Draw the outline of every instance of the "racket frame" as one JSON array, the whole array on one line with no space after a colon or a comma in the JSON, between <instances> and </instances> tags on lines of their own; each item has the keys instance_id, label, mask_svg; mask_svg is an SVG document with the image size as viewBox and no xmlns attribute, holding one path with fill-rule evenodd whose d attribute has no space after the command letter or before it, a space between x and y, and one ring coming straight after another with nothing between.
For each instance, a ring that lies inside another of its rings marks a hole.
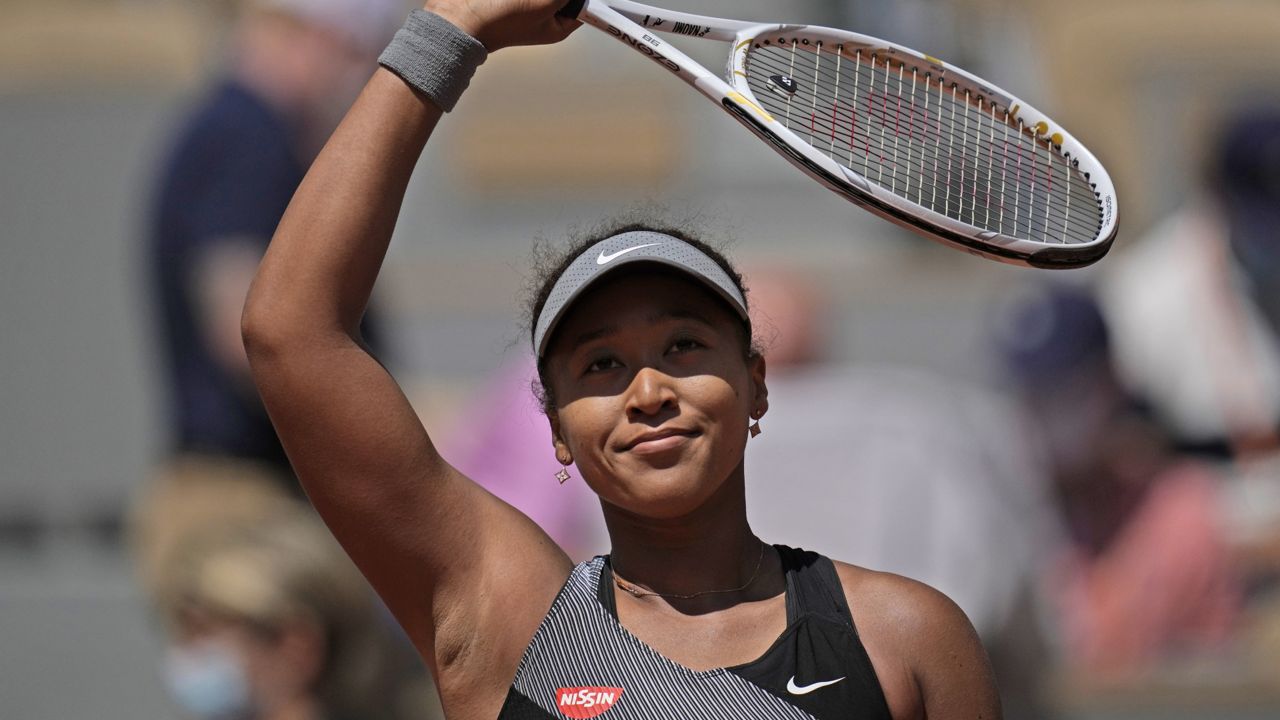
<instances>
[{"instance_id":1,"label":"racket frame","mask_svg":"<svg viewBox=\"0 0 1280 720\"><path fill-rule=\"evenodd\" d=\"M1068 268L1089 265L1105 255L1117 234L1118 212L1114 187L1104 168L1082 143L1028 103L983 80L931 56L873 37L820 26L745 22L665 10L626 0L586 0L576 17L611 36L659 64L717 104L802 171L859 206L890 221L971 254L1010 264L1047 268ZM985 99L987 105L1007 114L1012 127L1033 128L1032 140L1080 172L1097 198L1103 219L1094 240L1085 243L1057 244L1027 240L970 225L898 196L850 168L836 162L784 126L760 105L748 84L745 64L754 43L788 40L844 47L845 58L856 51L927 73L932 79ZM724 80L655 34L661 32L732 43Z\"/></svg>"}]
</instances>

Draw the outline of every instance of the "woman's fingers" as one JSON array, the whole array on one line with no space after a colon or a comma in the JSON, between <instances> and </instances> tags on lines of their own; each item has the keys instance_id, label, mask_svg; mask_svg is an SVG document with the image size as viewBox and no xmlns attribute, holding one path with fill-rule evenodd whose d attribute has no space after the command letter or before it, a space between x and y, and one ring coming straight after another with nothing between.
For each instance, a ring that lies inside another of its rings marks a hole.
<instances>
[{"instance_id":1,"label":"woman's fingers","mask_svg":"<svg viewBox=\"0 0 1280 720\"><path fill-rule=\"evenodd\" d=\"M424 9L437 13L480 41L491 52L508 46L546 44L562 41L579 25L578 21L555 15L565 4L565 0L428 0Z\"/></svg>"}]
</instances>

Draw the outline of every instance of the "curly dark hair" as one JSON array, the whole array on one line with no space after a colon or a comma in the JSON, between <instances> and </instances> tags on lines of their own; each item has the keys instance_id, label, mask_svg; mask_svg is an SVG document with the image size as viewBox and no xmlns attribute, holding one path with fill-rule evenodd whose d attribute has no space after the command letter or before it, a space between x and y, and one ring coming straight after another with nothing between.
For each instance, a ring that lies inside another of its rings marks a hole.
<instances>
[{"instance_id":1,"label":"curly dark hair","mask_svg":"<svg viewBox=\"0 0 1280 720\"><path fill-rule=\"evenodd\" d=\"M690 244L705 254L723 269L749 302L747 287L742 276L719 248L693 236L683 230L660 223L627 219L604 225L570 237L564 246L556 247L545 241L535 243L530 279L526 284L526 305L524 325L527 336L531 338L539 315L557 279L579 256L600 241L618 234L634 231L649 231L670 235ZM545 375L545 358L539 358L537 364L537 377L532 384L532 390L544 413L550 415L557 405ZM744 357L749 358L760 354L749 319L744 324Z\"/></svg>"}]
</instances>

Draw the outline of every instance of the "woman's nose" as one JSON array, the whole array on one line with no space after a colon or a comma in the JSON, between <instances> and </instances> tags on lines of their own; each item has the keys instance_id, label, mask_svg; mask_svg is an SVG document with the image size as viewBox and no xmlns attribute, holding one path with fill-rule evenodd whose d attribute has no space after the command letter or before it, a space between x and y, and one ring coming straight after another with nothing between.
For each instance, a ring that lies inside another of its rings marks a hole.
<instances>
[{"instance_id":1,"label":"woman's nose","mask_svg":"<svg viewBox=\"0 0 1280 720\"><path fill-rule=\"evenodd\" d=\"M654 416L664 409L676 406L676 397L670 376L650 367L645 367L637 372L628 389L626 410L629 416Z\"/></svg>"}]
</instances>

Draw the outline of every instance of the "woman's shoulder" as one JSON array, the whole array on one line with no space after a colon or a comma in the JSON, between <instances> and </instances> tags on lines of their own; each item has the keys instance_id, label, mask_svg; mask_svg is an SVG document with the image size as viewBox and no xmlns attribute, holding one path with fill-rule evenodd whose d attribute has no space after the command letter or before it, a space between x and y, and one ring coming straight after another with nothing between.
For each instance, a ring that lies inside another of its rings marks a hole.
<instances>
[{"instance_id":1,"label":"woman's shoulder","mask_svg":"<svg viewBox=\"0 0 1280 720\"><path fill-rule=\"evenodd\" d=\"M941 626L956 624L969 627L970 623L961 609L946 595L925 583L900 575L833 560L840 581L852 612L859 618L859 630L866 621L884 621L903 634L912 634L925 629L937 629Z\"/></svg>"},{"instance_id":2,"label":"woman's shoulder","mask_svg":"<svg viewBox=\"0 0 1280 720\"><path fill-rule=\"evenodd\" d=\"M857 632L872 661L895 717L916 716L909 708L919 709L925 689L933 685L945 694L954 686L985 679L982 685L994 692L994 682L988 659L975 630L964 612L946 595L926 584L900 575L833 561L854 620Z\"/></svg>"},{"instance_id":3,"label":"woman's shoulder","mask_svg":"<svg viewBox=\"0 0 1280 720\"><path fill-rule=\"evenodd\" d=\"M834 569L859 634L881 624L888 630L908 637L926 629L933 630L955 625L965 628L971 627L969 621L959 607L944 594L926 584L901 575L875 570L826 557L816 552L780 545L776 546L783 555L784 565L795 569L810 568L818 570L818 576L827 575L820 567L829 560Z\"/></svg>"}]
</instances>

